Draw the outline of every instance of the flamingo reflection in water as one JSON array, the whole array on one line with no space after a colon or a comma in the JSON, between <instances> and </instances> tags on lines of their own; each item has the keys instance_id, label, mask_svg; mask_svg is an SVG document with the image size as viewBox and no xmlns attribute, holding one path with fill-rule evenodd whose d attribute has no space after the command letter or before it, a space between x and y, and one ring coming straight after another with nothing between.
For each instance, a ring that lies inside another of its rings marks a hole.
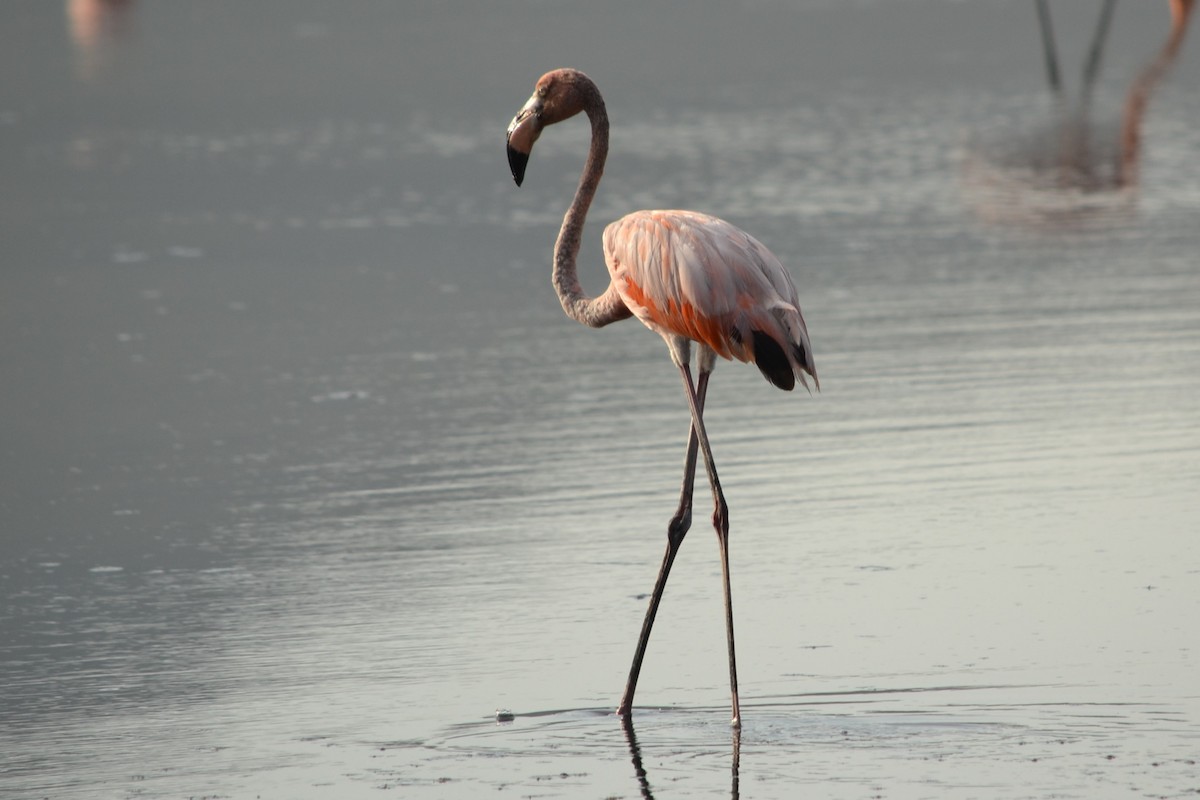
<instances>
[{"instance_id":1,"label":"flamingo reflection in water","mask_svg":"<svg viewBox=\"0 0 1200 800\"><path fill-rule=\"evenodd\" d=\"M601 178L608 150L609 126L604 100L594 82L576 69L558 69L544 75L507 130L507 152L515 182L522 183L532 146L546 127L585 112L591 124L591 145L577 191L564 217L554 250L552 279L563 308L570 317L590 327L601 327L634 316L664 339L681 376L692 417L679 507L668 524L667 546L637 644L627 683L616 713L629 716L647 643L672 564L690 524L697 449L703 454L714 501L713 523L718 537L723 583L733 726L740 725L728 552L729 516L703 421L706 390L717 356L755 363L772 385L791 391L797 382L807 387L806 375L819 387L811 346L792 278L776 257L753 237L721 219L691 211L655 210L634 212L609 225L603 233L604 254L612 282L597 298L584 295L577 278L576 263L585 218ZM693 380L690 355L696 347L698 376Z\"/></svg>"},{"instance_id":2,"label":"flamingo reflection in water","mask_svg":"<svg viewBox=\"0 0 1200 800\"><path fill-rule=\"evenodd\" d=\"M622 717L624 732L629 749L635 774L638 781L639 790L644 800L653 800L653 794L648 773L644 765L644 759L631 716ZM732 730L731 783L731 800L739 800L740 796L739 774L740 758L741 730L735 726Z\"/></svg>"}]
</instances>

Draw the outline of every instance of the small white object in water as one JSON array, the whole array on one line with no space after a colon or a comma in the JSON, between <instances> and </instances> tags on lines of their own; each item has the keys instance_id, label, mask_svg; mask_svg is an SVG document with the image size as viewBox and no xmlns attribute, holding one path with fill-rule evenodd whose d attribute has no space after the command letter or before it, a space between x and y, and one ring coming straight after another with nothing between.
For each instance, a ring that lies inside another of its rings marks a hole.
<instances>
[{"instance_id":1,"label":"small white object in water","mask_svg":"<svg viewBox=\"0 0 1200 800\"><path fill-rule=\"evenodd\" d=\"M364 400L369 399L370 395L368 392L360 390L342 390L338 391L332 391L322 395L314 395L311 399L313 403L334 402L338 402L354 400Z\"/></svg>"},{"instance_id":2,"label":"small white object in water","mask_svg":"<svg viewBox=\"0 0 1200 800\"><path fill-rule=\"evenodd\" d=\"M140 263L146 261L148 257L145 252L121 248L112 253L112 259L113 263L122 264L129 264Z\"/></svg>"}]
</instances>

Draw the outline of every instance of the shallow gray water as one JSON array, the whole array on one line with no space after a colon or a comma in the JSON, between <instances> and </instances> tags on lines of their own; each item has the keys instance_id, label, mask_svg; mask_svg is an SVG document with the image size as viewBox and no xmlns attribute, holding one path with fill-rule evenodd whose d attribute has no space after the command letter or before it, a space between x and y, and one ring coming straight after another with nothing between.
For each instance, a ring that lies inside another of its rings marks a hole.
<instances>
[{"instance_id":1,"label":"shallow gray water","mask_svg":"<svg viewBox=\"0 0 1200 800\"><path fill-rule=\"evenodd\" d=\"M1121 119L1171 28L1165 6L1117 5L1090 102L1078 98L1098 6L1052 7L1066 99L1051 101L1033 4L891 3L607 4L16 3L0 8L0 354L7 378L0 385L0 796L31 797L1182 797L1200 792L1200 545L1200 161L1200 59L1187 39L1166 76L1143 94L1136 149L1120 146ZM816 350L823 391L784 395L745 365L719 365L706 417L732 512L732 564L744 722L739 740L729 728L718 562L703 503L673 574L643 674L632 733L612 717L674 505L689 417L663 343L633 322L591 332L564 318L549 283L548 253L588 143L582 121L545 134L519 191L506 171L502 131L542 71L569 63L590 72L607 96L614 143L580 262L585 289L603 289L602 224L638 207L684 207L718 213L760 237L793 271Z\"/></svg>"}]
</instances>

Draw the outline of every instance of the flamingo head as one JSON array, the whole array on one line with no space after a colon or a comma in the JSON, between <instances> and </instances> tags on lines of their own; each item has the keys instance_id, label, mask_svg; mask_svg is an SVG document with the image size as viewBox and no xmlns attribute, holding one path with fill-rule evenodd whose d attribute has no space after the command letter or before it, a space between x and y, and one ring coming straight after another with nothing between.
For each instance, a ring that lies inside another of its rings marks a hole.
<instances>
[{"instance_id":1,"label":"flamingo head","mask_svg":"<svg viewBox=\"0 0 1200 800\"><path fill-rule=\"evenodd\" d=\"M538 80L533 94L509 124L506 139L508 160L513 177L517 185L521 185L533 145L545 127L567 119L583 111L589 92L598 94L592 81L583 73L573 69L559 69L547 73Z\"/></svg>"}]
</instances>

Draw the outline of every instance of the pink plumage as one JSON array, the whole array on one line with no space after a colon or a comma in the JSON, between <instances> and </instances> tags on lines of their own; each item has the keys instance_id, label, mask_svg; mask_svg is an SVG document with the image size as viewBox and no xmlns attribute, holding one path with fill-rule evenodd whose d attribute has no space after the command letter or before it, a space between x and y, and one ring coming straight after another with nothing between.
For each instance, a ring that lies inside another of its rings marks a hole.
<instances>
[{"instance_id":1,"label":"pink plumage","mask_svg":"<svg viewBox=\"0 0 1200 800\"><path fill-rule=\"evenodd\" d=\"M606 227L603 236L605 258L615 289L634 316L663 337L681 336L706 346L723 358L757 363L766 377L781 388L791 389L797 379L807 388L806 374L811 376L819 387L808 334L792 278L776 257L756 239L724 220L697 212L678 210L651 210L632 213ZM762 336L768 337L775 347L762 343Z\"/></svg>"}]
</instances>

